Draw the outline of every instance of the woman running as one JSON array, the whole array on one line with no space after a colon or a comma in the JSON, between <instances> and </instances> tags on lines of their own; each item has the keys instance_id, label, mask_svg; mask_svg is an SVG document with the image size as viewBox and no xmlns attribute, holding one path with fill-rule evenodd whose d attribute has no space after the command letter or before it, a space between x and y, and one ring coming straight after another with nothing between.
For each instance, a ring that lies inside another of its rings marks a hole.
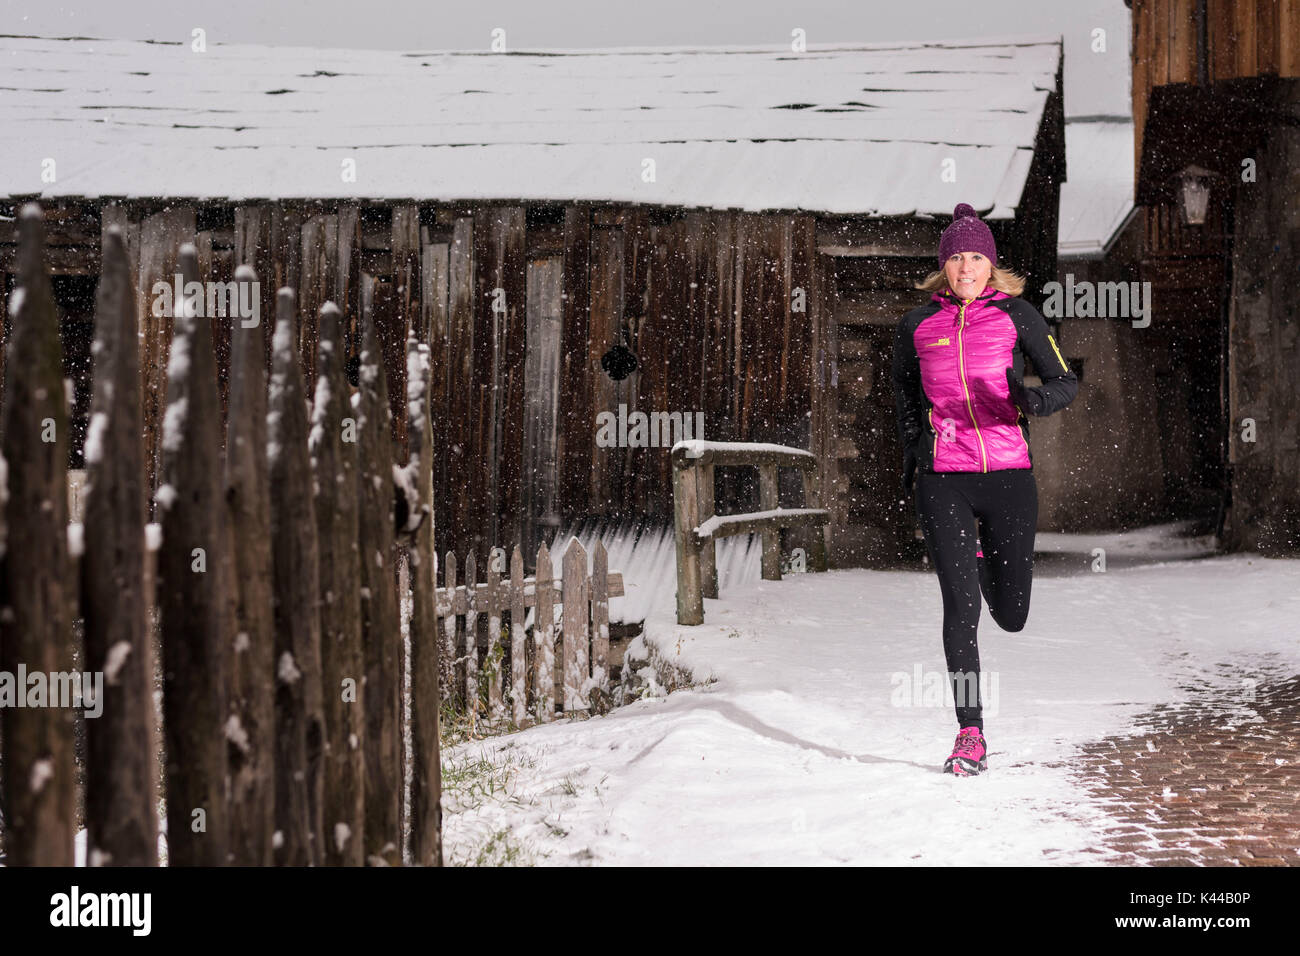
<instances>
[{"instance_id":1,"label":"woman running","mask_svg":"<svg viewBox=\"0 0 1300 956\"><path fill-rule=\"evenodd\" d=\"M897 327L893 358L899 433L904 453L903 487L906 495L915 490L915 508L942 592L944 653L953 689L959 733L943 772L972 776L987 769L979 679L977 635L981 591L998 626L1012 632L1023 629L1029 608L1038 501L1026 415L1048 416L1066 407L1077 395L1077 380L1056 345L1040 312L1020 297L1026 280L997 266L996 244L989 228L968 204L959 204L941 237L938 258L940 268L916 288L933 293L930 303L904 314ZM1024 354L1042 378L1041 386L1023 386Z\"/></svg>"}]
</instances>

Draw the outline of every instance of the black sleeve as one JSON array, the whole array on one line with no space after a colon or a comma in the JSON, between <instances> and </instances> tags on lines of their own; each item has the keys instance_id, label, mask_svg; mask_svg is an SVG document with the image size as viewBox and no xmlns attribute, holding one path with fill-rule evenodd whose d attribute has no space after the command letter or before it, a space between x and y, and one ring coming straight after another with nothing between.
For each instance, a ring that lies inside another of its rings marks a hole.
<instances>
[{"instance_id":1,"label":"black sleeve","mask_svg":"<svg viewBox=\"0 0 1300 956\"><path fill-rule=\"evenodd\" d=\"M893 351L892 374L894 384L899 436L903 449L910 447L922 435L926 404L922 387L919 362L915 347L914 333L918 323L910 312L902 317L897 327Z\"/></svg>"},{"instance_id":2,"label":"black sleeve","mask_svg":"<svg viewBox=\"0 0 1300 956\"><path fill-rule=\"evenodd\" d=\"M1028 355L1043 384L1033 387L1043 399L1043 409L1037 413L1041 417L1048 416L1068 406L1076 398L1078 387L1077 378L1066 362L1049 330L1045 319L1037 309L1023 300L1019 300L1012 313L1018 331L1019 343L1024 353Z\"/></svg>"}]
</instances>

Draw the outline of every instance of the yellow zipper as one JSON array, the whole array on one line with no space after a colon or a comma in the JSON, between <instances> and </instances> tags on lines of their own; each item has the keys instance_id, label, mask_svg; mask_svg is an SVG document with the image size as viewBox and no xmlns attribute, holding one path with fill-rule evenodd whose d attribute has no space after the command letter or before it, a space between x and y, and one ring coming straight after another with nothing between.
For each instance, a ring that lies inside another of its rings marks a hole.
<instances>
[{"instance_id":1,"label":"yellow zipper","mask_svg":"<svg viewBox=\"0 0 1300 956\"><path fill-rule=\"evenodd\" d=\"M982 471L988 472L986 452L971 403L964 370L964 358L962 333L964 329L964 312L966 307L972 300L966 300L961 307L959 315L959 370L968 409L973 424L975 428L981 451Z\"/></svg>"}]
</instances>

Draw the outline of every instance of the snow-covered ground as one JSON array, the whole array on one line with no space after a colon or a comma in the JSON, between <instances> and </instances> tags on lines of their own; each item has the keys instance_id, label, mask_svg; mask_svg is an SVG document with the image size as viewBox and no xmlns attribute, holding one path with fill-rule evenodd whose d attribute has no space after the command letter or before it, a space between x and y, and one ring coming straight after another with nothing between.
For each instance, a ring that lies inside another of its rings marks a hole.
<instances>
[{"instance_id":1,"label":"snow-covered ground","mask_svg":"<svg viewBox=\"0 0 1300 956\"><path fill-rule=\"evenodd\" d=\"M1077 744L1130 729L1134 717L1155 705L1188 698L1187 688L1290 675L1300 670L1300 562L1243 556L1197 557L1212 539L1182 539L1180 525L1163 525L1120 536L1038 535L1039 549L1054 553L1055 576L1036 577L1028 625L1019 633L1001 632L984 608L980 630L990 773L962 780L940 772L957 730L951 704L933 691L944 684L939 589L932 573L857 570L787 576L781 583L741 576L706 605L703 627L677 627L669 585L647 617L645 639L703 683L587 720L565 721L445 749L444 842L447 863L533 862L551 864L1097 864L1107 857L1085 851L1113 822L1060 763ZM1124 558L1094 572L1096 547ZM1240 718L1252 719L1244 683Z\"/></svg>"}]
</instances>

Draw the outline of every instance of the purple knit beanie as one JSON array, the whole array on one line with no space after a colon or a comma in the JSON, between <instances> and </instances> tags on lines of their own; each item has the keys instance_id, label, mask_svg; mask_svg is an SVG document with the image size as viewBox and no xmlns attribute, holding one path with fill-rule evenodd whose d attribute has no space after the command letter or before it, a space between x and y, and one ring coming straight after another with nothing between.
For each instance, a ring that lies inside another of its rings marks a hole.
<instances>
[{"instance_id":1,"label":"purple knit beanie","mask_svg":"<svg viewBox=\"0 0 1300 956\"><path fill-rule=\"evenodd\" d=\"M964 252L979 252L989 259L992 265L996 265L997 259L995 242L990 229L977 215L974 208L963 202L955 207L952 222L942 233L939 248L938 259L941 269L953 254Z\"/></svg>"}]
</instances>

